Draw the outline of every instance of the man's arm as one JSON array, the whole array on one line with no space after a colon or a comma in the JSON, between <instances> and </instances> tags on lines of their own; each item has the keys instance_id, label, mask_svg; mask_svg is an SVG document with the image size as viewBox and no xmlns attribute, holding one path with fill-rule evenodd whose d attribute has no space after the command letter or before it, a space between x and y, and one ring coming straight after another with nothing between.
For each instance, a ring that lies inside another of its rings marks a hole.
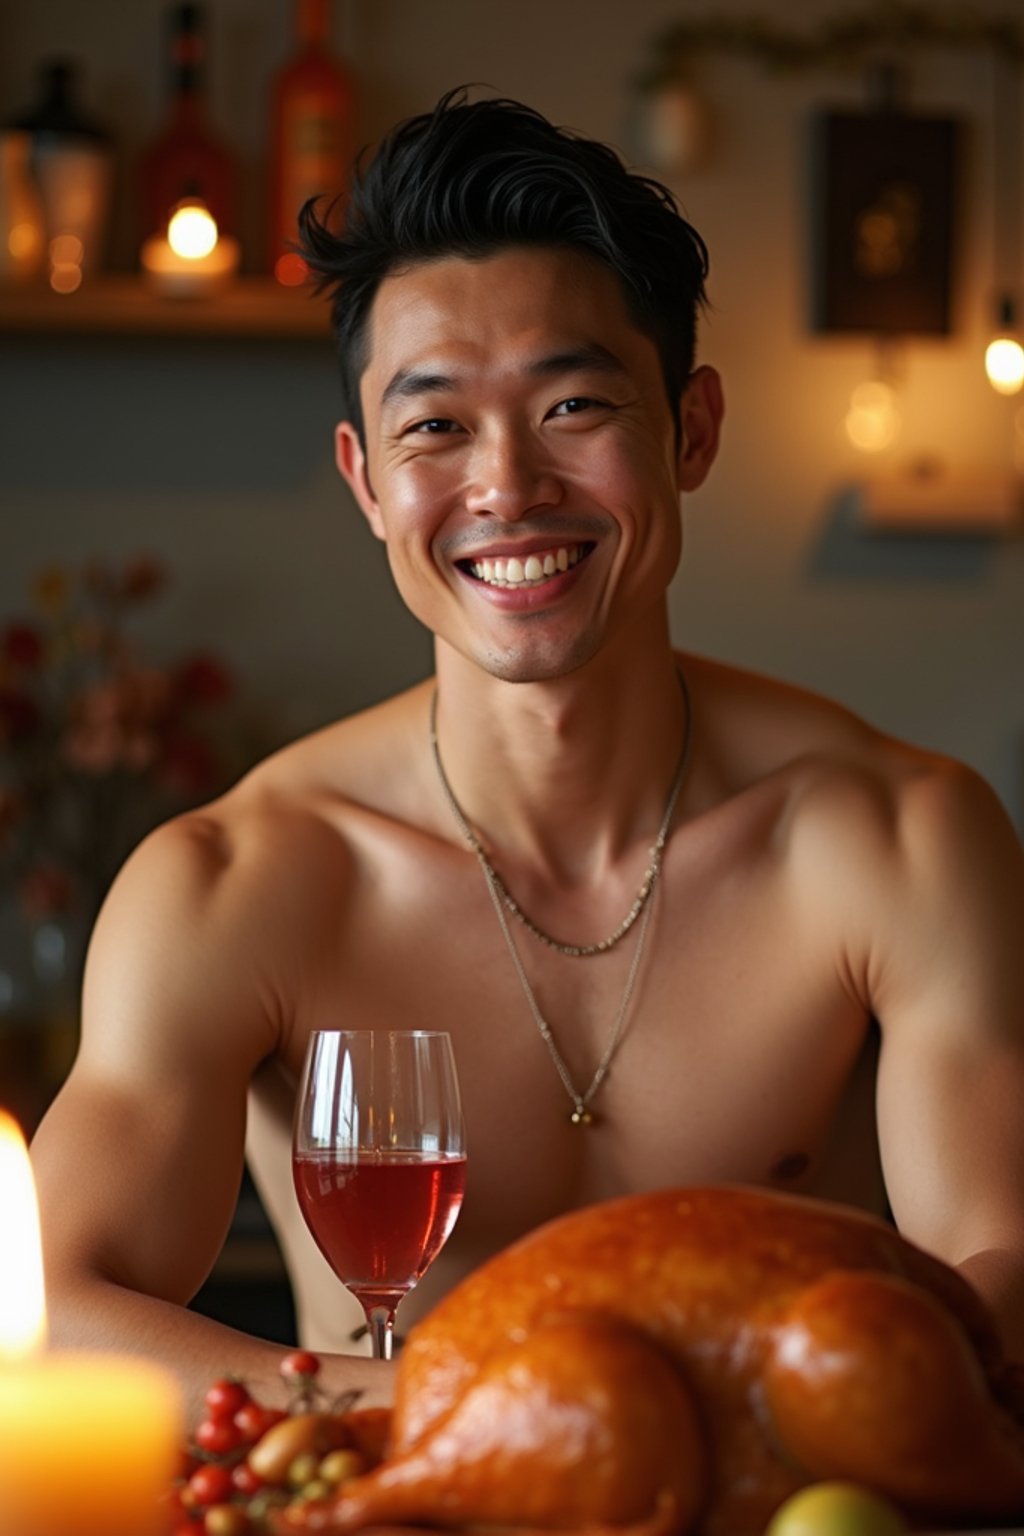
<instances>
[{"instance_id":1,"label":"man's arm","mask_svg":"<svg viewBox=\"0 0 1024 1536\"><path fill-rule=\"evenodd\" d=\"M228 1372L245 1378L255 1395L281 1401L277 1369L284 1350L186 1311L186 1304L207 1277L228 1230L242 1174L247 1088L252 1073L278 1043L277 990L268 958L278 948L266 927L277 915L267 910L259 855L232 847L221 826L208 818L190 817L160 830L137 852L117 881L97 924L86 968L81 1045L73 1070L33 1139L32 1152L40 1198L51 1331L56 1343L115 1348L161 1358L181 1377L193 1415L210 1379ZM390 1370L371 1361L338 1357L324 1363L325 1386L364 1389L366 1403L388 1400Z\"/></svg>"},{"instance_id":2,"label":"man's arm","mask_svg":"<svg viewBox=\"0 0 1024 1536\"><path fill-rule=\"evenodd\" d=\"M1011 1356L1024 1362L1024 857L1013 829L991 790L969 770L944 765L920 775L904 792L897 820L891 883L878 911L870 962L871 1001L883 1028L878 1097L880 1143L890 1203L901 1232L960 1269L991 1306Z\"/></svg>"}]
</instances>

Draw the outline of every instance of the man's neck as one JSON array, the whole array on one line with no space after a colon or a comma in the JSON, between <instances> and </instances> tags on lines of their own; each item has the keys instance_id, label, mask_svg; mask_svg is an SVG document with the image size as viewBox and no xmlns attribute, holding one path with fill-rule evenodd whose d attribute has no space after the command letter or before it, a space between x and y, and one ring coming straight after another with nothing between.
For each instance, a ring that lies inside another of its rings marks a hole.
<instances>
[{"instance_id":1,"label":"man's neck","mask_svg":"<svg viewBox=\"0 0 1024 1536\"><path fill-rule=\"evenodd\" d=\"M683 745L685 709L675 657L667 643L640 656L602 655L564 677L537 683L510 683L491 676L439 641L437 647L438 739L445 772L466 817L509 875L522 870L558 886L585 885L602 879L641 842L650 845L657 833Z\"/></svg>"}]
</instances>

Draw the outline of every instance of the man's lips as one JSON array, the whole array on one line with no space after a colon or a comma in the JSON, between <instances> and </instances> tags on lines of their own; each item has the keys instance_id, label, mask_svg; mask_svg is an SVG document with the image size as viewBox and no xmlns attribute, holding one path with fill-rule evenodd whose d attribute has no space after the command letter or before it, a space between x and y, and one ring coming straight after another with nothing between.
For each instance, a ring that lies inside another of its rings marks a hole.
<instances>
[{"instance_id":1,"label":"man's lips","mask_svg":"<svg viewBox=\"0 0 1024 1536\"><path fill-rule=\"evenodd\" d=\"M594 547L592 542L550 545L529 549L521 546L513 553L499 553L494 551L457 561L461 570L488 586L506 589L536 586L557 575L567 572L587 557Z\"/></svg>"}]
</instances>

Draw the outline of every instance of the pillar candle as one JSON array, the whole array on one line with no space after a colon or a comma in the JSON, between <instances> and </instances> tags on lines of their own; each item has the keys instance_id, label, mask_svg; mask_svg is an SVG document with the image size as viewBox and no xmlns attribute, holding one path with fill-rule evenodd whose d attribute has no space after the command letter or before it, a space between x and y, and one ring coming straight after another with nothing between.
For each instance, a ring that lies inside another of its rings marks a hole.
<instances>
[{"instance_id":1,"label":"pillar candle","mask_svg":"<svg viewBox=\"0 0 1024 1536\"><path fill-rule=\"evenodd\" d=\"M167 1526L160 1498L168 1491L183 1430L179 1388L169 1373L151 1361L113 1354L51 1351L45 1347L45 1306L41 1294L42 1268L37 1207L27 1151L17 1124L0 1110L0 1226L4 1255L0 1268L0 1531L3 1536L158 1536Z\"/></svg>"}]
</instances>

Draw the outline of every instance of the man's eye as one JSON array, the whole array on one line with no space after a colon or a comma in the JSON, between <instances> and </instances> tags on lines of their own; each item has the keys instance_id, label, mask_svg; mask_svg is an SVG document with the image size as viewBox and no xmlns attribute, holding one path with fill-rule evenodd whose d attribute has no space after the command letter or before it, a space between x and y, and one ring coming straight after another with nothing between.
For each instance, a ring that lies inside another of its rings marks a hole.
<instances>
[{"instance_id":1,"label":"man's eye","mask_svg":"<svg viewBox=\"0 0 1024 1536\"><path fill-rule=\"evenodd\" d=\"M414 433L421 433L431 435L446 434L456 430L456 423L449 419L441 418L430 418L414 424L407 430Z\"/></svg>"},{"instance_id":2,"label":"man's eye","mask_svg":"<svg viewBox=\"0 0 1024 1536\"><path fill-rule=\"evenodd\" d=\"M578 396L566 399L554 407L552 415L575 415L600 406L604 403L589 397Z\"/></svg>"}]
</instances>

